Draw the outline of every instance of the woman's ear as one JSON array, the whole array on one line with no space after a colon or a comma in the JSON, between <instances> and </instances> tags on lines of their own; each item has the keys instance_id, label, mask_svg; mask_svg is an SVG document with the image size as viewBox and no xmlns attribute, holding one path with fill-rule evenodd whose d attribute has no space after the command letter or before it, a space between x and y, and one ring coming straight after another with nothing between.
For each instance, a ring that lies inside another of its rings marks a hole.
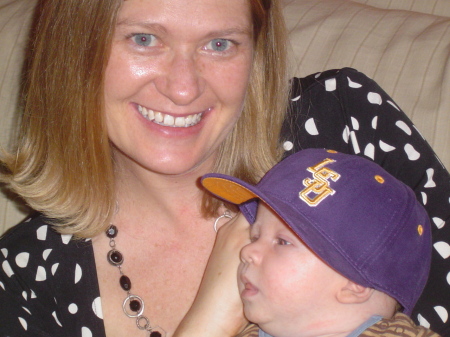
<instances>
[{"instance_id":1,"label":"woman's ear","mask_svg":"<svg viewBox=\"0 0 450 337\"><path fill-rule=\"evenodd\" d=\"M336 297L339 302L343 304L352 304L363 303L367 301L372 295L375 289L362 286L352 281L348 280L346 284L337 292Z\"/></svg>"}]
</instances>

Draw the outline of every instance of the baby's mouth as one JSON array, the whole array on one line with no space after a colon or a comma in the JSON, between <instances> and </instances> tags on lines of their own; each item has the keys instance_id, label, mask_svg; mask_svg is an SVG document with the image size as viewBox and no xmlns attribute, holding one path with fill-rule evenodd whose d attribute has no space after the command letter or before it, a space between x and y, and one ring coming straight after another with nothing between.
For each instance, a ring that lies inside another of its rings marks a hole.
<instances>
[{"instance_id":1,"label":"baby's mouth","mask_svg":"<svg viewBox=\"0 0 450 337\"><path fill-rule=\"evenodd\" d=\"M142 106L138 104L138 110L142 116L148 120L160 125L164 126L175 127L190 127L198 124L201 120L203 112L189 115L184 117L183 116L175 117L171 115L149 109Z\"/></svg>"}]
</instances>

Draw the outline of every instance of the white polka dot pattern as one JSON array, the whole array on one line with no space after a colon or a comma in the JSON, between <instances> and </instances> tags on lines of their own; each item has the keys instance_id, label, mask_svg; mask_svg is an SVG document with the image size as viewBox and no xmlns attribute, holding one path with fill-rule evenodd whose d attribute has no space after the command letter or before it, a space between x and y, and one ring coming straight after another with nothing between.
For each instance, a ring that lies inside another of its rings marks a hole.
<instances>
[{"instance_id":1,"label":"white polka dot pattern","mask_svg":"<svg viewBox=\"0 0 450 337\"><path fill-rule=\"evenodd\" d=\"M86 327L82 327L82 337L92 337L93 335L90 329Z\"/></svg>"},{"instance_id":2,"label":"white polka dot pattern","mask_svg":"<svg viewBox=\"0 0 450 337\"><path fill-rule=\"evenodd\" d=\"M426 328L430 328L430 324L423 316L419 314L418 317L419 324L425 327Z\"/></svg>"},{"instance_id":3,"label":"white polka dot pattern","mask_svg":"<svg viewBox=\"0 0 450 337\"><path fill-rule=\"evenodd\" d=\"M390 152L396 149L395 147L390 145L386 143L381 140L379 142L380 149L385 152Z\"/></svg>"},{"instance_id":4,"label":"white polka dot pattern","mask_svg":"<svg viewBox=\"0 0 450 337\"><path fill-rule=\"evenodd\" d=\"M46 225L44 225L39 228L36 233L37 233L37 237L39 241L40 240L45 241L46 239L47 234L47 230L48 226Z\"/></svg>"},{"instance_id":5,"label":"white polka dot pattern","mask_svg":"<svg viewBox=\"0 0 450 337\"><path fill-rule=\"evenodd\" d=\"M23 335L23 330L34 335L33 331L42 331L49 336L86 336L105 337L104 327L96 273L92 268L94 260L91 241L74 241L70 235L61 235L52 230L45 222L45 218L37 217L26 223L20 224L0 241L1 254L0 291L0 336ZM6 308L4 297L7 293L11 295ZM86 266L91 270L87 273L83 272ZM4 327L10 329L4 334Z\"/></svg>"},{"instance_id":6,"label":"white polka dot pattern","mask_svg":"<svg viewBox=\"0 0 450 337\"><path fill-rule=\"evenodd\" d=\"M311 118L306 121L305 126L306 131L311 135L318 135L318 131L313 118Z\"/></svg>"},{"instance_id":7,"label":"white polka dot pattern","mask_svg":"<svg viewBox=\"0 0 450 337\"><path fill-rule=\"evenodd\" d=\"M289 141L287 141L283 143L283 148L285 151L289 151L293 149L293 143Z\"/></svg>"},{"instance_id":8,"label":"white polka dot pattern","mask_svg":"<svg viewBox=\"0 0 450 337\"><path fill-rule=\"evenodd\" d=\"M434 245L434 247L438 253L442 256L443 259L448 259L446 258L450 257L450 246L447 242L439 241L441 242L436 242Z\"/></svg>"},{"instance_id":9,"label":"white polka dot pattern","mask_svg":"<svg viewBox=\"0 0 450 337\"><path fill-rule=\"evenodd\" d=\"M436 187L436 183L433 180L434 173L434 169L430 168L426 170L427 177L427 181L424 186L426 188L432 188Z\"/></svg>"},{"instance_id":10,"label":"white polka dot pattern","mask_svg":"<svg viewBox=\"0 0 450 337\"><path fill-rule=\"evenodd\" d=\"M103 314L102 310L101 301L100 297L97 297L92 303L92 309L95 315L100 318L103 319Z\"/></svg>"},{"instance_id":11,"label":"white polka dot pattern","mask_svg":"<svg viewBox=\"0 0 450 337\"><path fill-rule=\"evenodd\" d=\"M283 130L282 137L293 144L292 149L286 151L285 156L302 149L311 147L332 149L345 153L356 154L373 160L412 188L430 216L433 233L433 263L439 263L439 268L447 268L443 271L432 269L428 283L414 310L413 317L417 323L444 335L450 335L450 325L447 318L447 313L450 307L450 225L450 176L418 130L396 104L375 82L353 69L345 69L325 71L305 78L292 80L292 97L297 98L290 102L290 116Z\"/></svg>"},{"instance_id":12,"label":"white polka dot pattern","mask_svg":"<svg viewBox=\"0 0 450 337\"><path fill-rule=\"evenodd\" d=\"M412 317L419 323L436 331L448 329L448 311L450 307L450 225L450 177L418 131L387 94L372 81L357 71L348 68L337 71L328 71L292 81L291 114L282 132L283 146L287 155L302 148L314 147L329 148L342 152L356 154L374 160L414 189L418 198L425 206L433 222L434 257L445 270L430 276L433 286L439 284L440 289L426 288L416 307ZM0 335L23 335L24 331L43 331L49 336L60 336L105 337L103 316L91 240L72 240L70 236L58 235L46 222L42 216L15 227L0 242ZM3 329L6 325L10 330L5 334ZM8 301L2 300L7 293Z\"/></svg>"},{"instance_id":13,"label":"white polka dot pattern","mask_svg":"<svg viewBox=\"0 0 450 337\"><path fill-rule=\"evenodd\" d=\"M4 273L6 274L6 276L10 277L15 274L14 273L10 265L9 266L9 262L5 260L2 264L2 268Z\"/></svg>"},{"instance_id":14,"label":"white polka dot pattern","mask_svg":"<svg viewBox=\"0 0 450 337\"><path fill-rule=\"evenodd\" d=\"M412 132L408 125L403 121L397 121L395 125L405 132L407 135L411 136Z\"/></svg>"},{"instance_id":15,"label":"white polka dot pattern","mask_svg":"<svg viewBox=\"0 0 450 337\"><path fill-rule=\"evenodd\" d=\"M382 100L381 96L377 93L371 92L369 92L367 96L369 102L373 104L377 104L380 105L382 104Z\"/></svg>"},{"instance_id":16,"label":"white polka dot pattern","mask_svg":"<svg viewBox=\"0 0 450 337\"><path fill-rule=\"evenodd\" d=\"M330 78L332 79L329 79L325 81L325 85L326 91L335 91L336 89L336 79L334 78Z\"/></svg>"},{"instance_id":17,"label":"white polka dot pattern","mask_svg":"<svg viewBox=\"0 0 450 337\"><path fill-rule=\"evenodd\" d=\"M20 323L25 331L28 329L28 325L27 322L24 318L20 317L18 317L18 319Z\"/></svg>"},{"instance_id":18,"label":"white polka dot pattern","mask_svg":"<svg viewBox=\"0 0 450 337\"><path fill-rule=\"evenodd\" d=\"M434 307L435 310L444 323L446 323L448 319L448 313L446 309L444 307L440 306L438 306Z\"/></svg>"},{"instance_id":19,"label":"white polka dot pattern","mask_svg":"<svg viewBox=\"0 0 450 337\"><path fill-rule=\"evenodd\" d=\"M28 263L29 257L29 253L25 252L21 253L20 253L17 255L15 260L18 267L19 266L21 268L26 268L26 267Z\"/></svg>"},{"instance_id":20,"label":"white polka dot pattern","mask_svg":"<svg viewBox=\"0 0 450 337\"><path fill-rule=\"evenodd\" d=\"M78 306L74 303L71 303L68 308L69 312L72 314L76 314L78 310Z\"/></svg>"},{"instance_id":21,"label":"white polka dot pattern","mask_svg":"<svg viewBox=\"0 0 450 337\"><path fill-rule=\"evenodd\" d=\"M80 264L76 264L75 273L75 284L79 282L82 276L82 271L80 266L78 265Z\"/></svg>"}]
</instances>

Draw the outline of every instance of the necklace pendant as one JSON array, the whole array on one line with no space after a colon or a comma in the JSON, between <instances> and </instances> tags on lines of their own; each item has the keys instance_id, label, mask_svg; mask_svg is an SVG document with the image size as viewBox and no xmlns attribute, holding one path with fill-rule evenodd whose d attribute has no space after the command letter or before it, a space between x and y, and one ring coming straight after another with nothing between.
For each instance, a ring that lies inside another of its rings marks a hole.
<instances>
[{"instance_id":1,"label":"necklace pendant","mask_svg":"<svg viewBox=\"0 0 450 337\"><path fill-rule=\"evenodd\" d=\"M114 266L120 266L123 262L124 260L123 255L117 250L113 249L108 252L107 257L109 263Z\"/></svg>"},{"instance_id":2,"label":"necklace pendant","mask_svg":"<svg viewBox=\"0 0 450 337\"><path fill-rule=\"evenodd\" d=\"M118 231L117 227L111 224L109 228L106 231L106 236L111 239L115 238L117 236L118 232Z\"/></svg>"},{"instance_id":3,"label":"necklace pendant","mask_svg":"<svg viewBox=\"0 0 450 337\"><path fill-rule=\"evenodd\" d=\"M158 326L151 327L149 319L145 316L140 316L136 317L136 323L137 327L141 330L146 330L148 333L148 337L166 337L166 333L165 330Z\"/></svg>"},{"instance_id":4,"label":"necklace pendant","mask_svg":"<svg viewBox=\"0 0 450 337\"><path fill-rule=\"evenodd\" d=\"M156 326L149 330L149 333L148 337L164 337L166 336L166 332L161 328L158 326Z\"/></svg>"}]
</instances>

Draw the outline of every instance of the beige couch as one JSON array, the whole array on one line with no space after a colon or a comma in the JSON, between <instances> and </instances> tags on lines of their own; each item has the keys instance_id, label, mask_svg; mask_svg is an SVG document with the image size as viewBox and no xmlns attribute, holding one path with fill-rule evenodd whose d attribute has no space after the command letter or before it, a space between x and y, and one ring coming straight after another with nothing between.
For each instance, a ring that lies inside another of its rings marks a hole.
<instances>
[{"instance_id":1,"label":"beige couch","mask_svg":"<svg viewBox=\"0 0 450 337\"><path fill-rule=\"evenodd\" d=\"M291 75L303 76L330 68L353 67L373 78L389 93L410 117L447 167L450 166L450 0L284 0L286 21L290 32ZM5 147L14 128L20 72L29 24L35 0L0 0L0 143ZM23 218L26 214L15 204L12 196L0 195L0 233Z\"/></svg>"}]
</instances>

